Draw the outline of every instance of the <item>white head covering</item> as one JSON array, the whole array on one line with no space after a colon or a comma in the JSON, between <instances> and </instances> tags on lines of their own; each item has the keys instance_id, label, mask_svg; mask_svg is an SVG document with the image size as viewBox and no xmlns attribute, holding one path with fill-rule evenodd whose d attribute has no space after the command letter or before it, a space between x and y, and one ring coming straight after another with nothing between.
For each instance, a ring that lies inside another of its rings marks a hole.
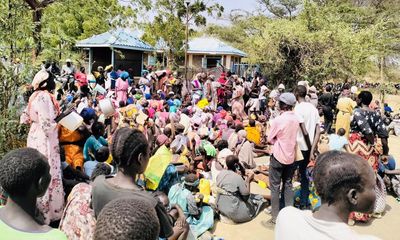
<instances>
[{"instance_id":1,"label":"white head covering","mask_svg":"<svg viewBox=\"0 0 400 240\"><path fill-rule=\"evenodd\" d=\"M353 94L356 93L357 93L358 89L356 86L352 86L350 90L352 94L353 92Z\"/></svg>"},{"instance_id":2,"label":"white head covering","mask_svg":"<svg viewBox=\"0 0 400 240\"><path fill-rule=\"evenodd\" d=\"M40 70L34 77L33 82L32 80L32 85L34 88L34 90L38 89L41 83L45 81L49 78L49 74L48 72L44 70ZM48 84L46 83L41 86L42 88Z\"/></svg>"},{"instance_id":3,"label":"white head covering","mask_svg":"<svg viewBox=\"0 0 400 240\"><path fill-rule=\"evenodd\" d=\"M283 89L284 91L285 88L284 84L279 84L278 89Z\"/></svg>"}]
</instances>

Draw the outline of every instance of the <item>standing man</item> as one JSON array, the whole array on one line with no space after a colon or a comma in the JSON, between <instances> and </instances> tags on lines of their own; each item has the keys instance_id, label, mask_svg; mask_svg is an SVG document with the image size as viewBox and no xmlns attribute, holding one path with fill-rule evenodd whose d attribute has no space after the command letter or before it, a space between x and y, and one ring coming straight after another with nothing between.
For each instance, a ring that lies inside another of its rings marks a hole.
<instances>
[{"instance_id":1,"label":"standing man","mask_svg":"<svg viewBox=\"0 0 400 240\"><path fill-rule=\"evenodd\" d=\"M309 207L308 197L309 195L309 182L308 178L306 174L306 169L310 161L310 160L314 160L314 153L317 146L320 135L319 113L316 107L311 103L306 101L307 90L305 86L300 85L296 88L295 92L298 103L294 109L295 113L299 118L301 124L301 128L298 132L297 139L297 144L301 151L303 156L303 160L296 162L299 168L299 172L301 180L300 204L300 208L304 209Z\"/></svg>"},{"instance_id":2,"label":"standing man","mask_svg":"<svg viewBox=\"0 0 400 240\"><path fill-rule=\"evenodd\" d=\"M267 222L263 222L263 225L267 227L272 227L275 225L276 219L280 210L280 197L282 194L284 206L292 206L294 195L292 188L292 180L295 169L295 164L294 164L296 148L296 139L299 128L299 121L297 116L292 110L296 103L296 97L291 93L282 93L279 98L279 106L282 114L273 120L271 123L270 133L268 137L268 142L273 145L272 155L270 159L269 178L271 194L272 219ZM282 182L282 189L280 192L281 186Z\"/></svg>"},{"instance_id":3,"label":"standing man","mask_svg":"<svg viewBox=\"0 0 400 240\"><path fill-rule=\"evenodd\" d=\"M72 60L70 59L66 59L66 65L63 65L62 68L62 73L63 77L65 75L71 75L75 74L75 67L72 63Z\"/></svg>"},{"instance_id":4,"label":"standing man","mask_svg":"<svg viewBox=\"0 0 400 240\"><path fill-rule=\"evenodd\" d=\"M322 106L323 113L324 117L324 127L326 135L331 133L331 129L334 117L333 111L334 103L334 97L332 93L331 92L332 90L331 85L327 85L324 92L321 96L319 100Z\"/></svg>"}]
</instances>

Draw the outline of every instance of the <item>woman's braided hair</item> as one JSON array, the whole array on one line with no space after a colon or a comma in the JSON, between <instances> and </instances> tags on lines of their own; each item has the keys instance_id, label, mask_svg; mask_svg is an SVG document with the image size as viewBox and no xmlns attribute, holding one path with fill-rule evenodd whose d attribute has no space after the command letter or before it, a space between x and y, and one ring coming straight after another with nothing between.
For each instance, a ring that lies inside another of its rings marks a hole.
<instances>
[{"instance_id":1,"label":"woman's braided hair","mask_svg":"<svg viewBox=\"0 0 400 240\"><path fill-rule=\"evenodd\" d=\"M139 130L125 127L117 130L114 135L111 146L111 152L113 159L117 165L117 166L121 167L130 166L134 160L137 160L139 153L147 154L149 146L144 134Z\"/></svg>"}]
</instances>

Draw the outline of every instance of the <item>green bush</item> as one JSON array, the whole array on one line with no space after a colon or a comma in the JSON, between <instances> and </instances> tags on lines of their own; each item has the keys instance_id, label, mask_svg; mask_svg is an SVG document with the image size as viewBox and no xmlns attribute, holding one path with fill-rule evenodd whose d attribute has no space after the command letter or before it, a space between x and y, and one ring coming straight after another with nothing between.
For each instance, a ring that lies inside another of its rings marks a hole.
<instances>
[{"instance_id":1,"label":"green bush","mask_svg":"<svg viewBox=\"0 0 400 240\"><path fill-rule=\"evenodd\" d=\"M14 107L7 110L0 115L0 158L9 151L16 148L25 147L26 145L27 135L30 128L26 125L19 125L19 119L20 115L15 107Z\"/></svg>"}]
</instances>

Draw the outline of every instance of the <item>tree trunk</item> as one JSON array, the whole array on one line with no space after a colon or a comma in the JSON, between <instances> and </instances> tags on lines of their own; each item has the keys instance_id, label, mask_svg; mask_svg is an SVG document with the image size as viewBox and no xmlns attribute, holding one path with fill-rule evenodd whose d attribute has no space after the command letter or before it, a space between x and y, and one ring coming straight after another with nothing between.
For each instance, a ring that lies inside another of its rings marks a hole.
<instances>
[{"instance_id":1,"label":"tree trunk","mask_svg":"<svg viewBox=\"0 0 400 240\"><path fill-rule=\"evenodd\" d=\"M384 59L385 61L384 57L381 57L380 62L380 80L381 84L380 82L381 88L381 103L383 104L385 100L385 95L384 78Z\"/></svg>"},{"instance_id":2,"label":"tree trunk","mask_svg":"<svg viewBox=\"0 0 400 240\"><path fill-rule=\"evenodd\" d=\"M41 35L42 25L41 20L43 13L43 9L44 9L49 5L55 1L56 0L45 0L41 1L35 0L25 0L25 3L32 9L33 13L32 19L34 24L33 33L32 31L33 36L34 44L35 45L32 52L32 59L34 63L36 59L40 53L42 49L41 39Z\"/></svg>"},{"instance_id":3,"label":"tree trunk","mask_svg":"<svg viewBox=\"0 0 400 240\"><path fill-rule=\"evenodd\" d=\"M33 21L34 25L33 34L34 46L32 54L32 59L34 63L36 59L40 53L42 49L41 38L41 33L42 25L41 21L42 15L42 9L37 9L33 11Z\"/></svg>"}]
</instances>

